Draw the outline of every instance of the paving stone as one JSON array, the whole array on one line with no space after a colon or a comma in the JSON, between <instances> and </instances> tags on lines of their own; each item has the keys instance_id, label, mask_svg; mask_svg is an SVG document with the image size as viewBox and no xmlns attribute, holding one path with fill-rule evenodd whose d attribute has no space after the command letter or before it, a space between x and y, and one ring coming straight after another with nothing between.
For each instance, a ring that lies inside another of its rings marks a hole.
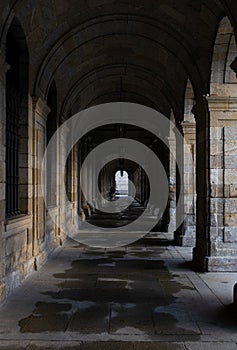
<instances>
[{"instance_id":1,"label":"paving stone","mask_svg":"<svg viewBox=\"0 0 237 350\"><path fill-rule=\"evenodd\" d=\"M237 349L237 345L233 342L198 342L194 343L186 343L185 345L187 350L235 350Z\"/></svg>"},{"instance_id":2,"label":"paving stone","mask_svg":"<svg viewBox=\"0 0 237 350\"><path fill-rule=\"evenodd\" d=\"M127 304L114 303L111 307L110 329L110 333L121 334L153 334L154 332L153 328L152 311L152 306L148 304L126 303Z\"/></svg>"},{"instance_id":3,"label":"paving stone","mask_svg":"<svg viewBox=\"0 0 237 350\"><path fill-rule=\"evenodd\" d=\"M189 262L192 254L192 248L175 247L165 243L165 234L159 235L156 245L150 244L144 247L144 242L137 242L130 249L129 255L114 258L112 252L106 253L100 258L93 254L96 250L91 250L85 254L85 248L79 247L72 249L72 245L67 245L62 249L62 253L48 262L43 269L36 273L12 295L2 308L0 314L0 340L10 336L19 339L23 336L30 340L34 335L38 339L48 337L56 340L50 345L49 341L44 344L32 342L30 350L35 348L84 349L111 349L111 347L138 349L184 349L184 345L188 341L200 342L200 337L211 336L216 340L230 335L234 337L236 333L236 322L233 309L228 309L228 303L233 297L233 290L230 283L235 284L237 279L237 274L198 274L190 270ZM87 337L99 338L100 341L89 342ZM170 255L164 261L161 257L162 252ZM65 342L68 336L72 339L72 344ZM70 256L69 265L66 254L67 248ZM57 339L63 334L63 340L59 343ZM79 260L78 256L83 252L84 256ZM129 337L134 337L139 340L128 340ZM111 342L108 337L117 338ZM139 343L143 340L152 342ZM226 308L221 304L226 302ZM157 246L160 238L161 245ZM60 265L56 266L59 258ZM38 278L41 273L42 281ZM76 336L77 342L73 340ZM104 337L106 342L102 343Z\"/></svg>"},{"instance_id":4,"label":"paving stone","mask_svg":"<svg viewBox=\"0 0 237 350\"><path fill-rule=\"evenodd\" d=\"M109 322L109 304L97 304L94 302L89 301L85 301L77 304L77 309L74 313L70 322L68 326L67 331L71 332L88 333L103 333L108 332Z\"/></svg>"}]
</instances>

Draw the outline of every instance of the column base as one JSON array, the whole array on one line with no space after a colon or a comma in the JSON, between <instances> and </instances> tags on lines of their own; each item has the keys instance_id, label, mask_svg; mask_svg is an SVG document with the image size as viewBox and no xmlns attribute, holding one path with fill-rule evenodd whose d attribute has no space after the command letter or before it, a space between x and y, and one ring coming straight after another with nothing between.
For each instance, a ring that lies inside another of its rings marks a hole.
<instances>
[{"instance_id":1,"label":"column base","mask_svg":"<svg viewBox=\"0 0 237 350\"><path fill-rule=\"evenodd\" d=\"M237 272L237 257L228 256L224 257L218 257L198 256L198 253L196 248L194 248L193 252L193 256L194 266L198 271L205 272Z\"/></svg>"},{"instance_id":2,"label":"column base","mask_svg":"<svg viewBox=\"0 0 237 350\"><path fill-rule=\"evenodd\" d=\"M195 247L196 243L196 236L195 227L187 227L182 230L177 230L174 232L175 242L178 246L189 247Z\"/></svg>"}]
</instances>

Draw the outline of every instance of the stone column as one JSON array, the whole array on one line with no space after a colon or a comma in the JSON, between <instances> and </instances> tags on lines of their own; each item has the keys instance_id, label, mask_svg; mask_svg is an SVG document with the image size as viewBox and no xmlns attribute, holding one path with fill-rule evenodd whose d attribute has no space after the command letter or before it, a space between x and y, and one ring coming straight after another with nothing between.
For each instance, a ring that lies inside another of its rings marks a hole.
<instances>
[{"instance_id":1,"label":"stone column","mask_svg":"<svg viewBox=\"0 0 237 350\"><path fill-rule=\"evenodd\" d=\"M5 211L5 151L5 137L6 131L5 133L6 105L5 91L6 75L7 71L10 67L5 61L1 55L0 58L0 161L1 165L0 170L0 303L5 297L5 285L3 281L4 276L5 272L5 250L3 236L4 231Z\"/></svg>"},{"instance_id":2,"label":"stone column","mask_svg":"<svg viewBox=\"0 0 237 350\"><path fill-rule=\"evenodd\" d=\"M86 216L90 216L91 215L91 211L84 193L81 190L81 207L83 210ZM88 153L88 138L86 137L82 139L82 143L81 146L82 148L81 153L83 162ZM81 177L81 183L83 183L83 187L88 190L88 177L89 169L84 169L84 170Z\"/></svg>"},{"instance_id":3,"label":"stone column","mask_svg":"<svg viewBox=\"0 0 237 350\"><path fill-rule=\"evenodd\" d=\"M33 255L37 257L36 261L36 265L41 265L45 259L46 255L44 243L45 241L45 235L46 229L45 224L46 210L44 200L42 194L41 187L42 183L45 184L45 178L42 178L41 174L42 162L44 156L46 144L46 123L48 114L50 111L49 107L46 104L41 98L33 97L32 100L33 131L33 165L32 163L33 169L32 168L33 176Z\"/></svg>"},{"instance_id":4,"label":"stone column","mask_svg":"<svg viewBox=\"0 0 237 350\"><path fill-rule=\"evenodd\" d=\"M188 246L193 247L195 246L196 232L196 168L195 164L196 160L196 122L183 121L182 123L183 133L185 141L184 146L184 176L183 180L184 184L184 222L183 229L182 246Z\"/></svg>"},{"instance_id":5,"label":"stone column","mask_svg":"<svg viewBox=\"0 0 237 350\"><path fill-rule=\"evenodd\" d=\"M178 226L178 222L180 222L184 217L184 190L183 186L184 172L183 162L184 154L184 146L183 139L180 145L179 139L180 140L177 136L176 138L176 231L174 233L174 240L177 245L181 245L182 244L182 240L184 228L183 221ZM182 135L183 133L182 126L180 122L178 123L180 124L176 124L176 128Z\"/></svg>"},{"instance_id":6,"label":"stone column","mask_svg":"<svg viewBox=\"0 0 237 350\"><path fill-rule=\"evenodd\" d=\"M211 196L210 201L210 257L208 257L208 269L211 271L237 271L237 125L237 97L228 97L236 93L236 87L228 83L224 88L223 96L211 95L208 99L210 114L210 192Z\"/></svg>"},{"instance_id":7,"label":"stone column","mask_svg":"<svg viewBox=\"0 0 237 350\"><path fill-rule=\"evenodd\" d=\"M194 263L197 269L203 271L207 271L207 257L210 251L210 228L209 224L210 220L209 211L209 144L210 137L209 130L209 112L207 102L205 98L203 98L198 100L192 111L195 117L196 123L196 152L196 181L197 197L196 206L197 210L196 229L196 247L194 248L193 255Z\"/></svg>"},{"instance_id":8,"label":"stone column","mask_svg":"<svg viewBox=\"0 0 237 350\"><path fill-rule=\"evenodd\" d=\"M72 162L72 196L71 200L73 204L74 212L78 212L78 148L76 144L73 148L72 155L73 153ZM74 224L77 228L78 226L78 222L73 222L73 226Z\"/></svg>"},{"instance_id":9,"label":"stone column","mask_svg":"<svg viewBox=\"0 0 237 350\"><path fill-rule=\"evenodd\" d=\"M169 138L169 147L170 151L169 164L169 219L168 232L174 232L176 228L176 142L174 132L171 132L171 136Z\"/></svg>"}]
</instances>

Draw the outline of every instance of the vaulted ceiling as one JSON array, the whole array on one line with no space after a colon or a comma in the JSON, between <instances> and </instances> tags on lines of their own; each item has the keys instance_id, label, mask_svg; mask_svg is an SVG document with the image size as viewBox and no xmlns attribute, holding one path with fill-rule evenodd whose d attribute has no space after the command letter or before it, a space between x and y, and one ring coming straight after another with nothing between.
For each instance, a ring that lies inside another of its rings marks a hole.
<instances>
[{"instance_id":1,"label":"vaulted ceiling","mask_svg":"<svg viewBox=\"0 0 237 350\"><path fill-rule=\"evenodd\" d=\"M204 0L69 0L36 0L24 0L12 1L2 0L0 4L1 22L1 32L2 39L14 15L18 18L25 33L30 55L30 82L31 94L47 99L47 95L51 82L55 80L57 87L60 112L65 115L102 102L121 101L137 102L158 109L166 115L172 107L177 118L182 118L183 100L188 77L191 81L196 97L208 93L211 62L214 42L219 21L227 14L233 22L235 21L236 1Z\"/></svg>"}]
</instances>

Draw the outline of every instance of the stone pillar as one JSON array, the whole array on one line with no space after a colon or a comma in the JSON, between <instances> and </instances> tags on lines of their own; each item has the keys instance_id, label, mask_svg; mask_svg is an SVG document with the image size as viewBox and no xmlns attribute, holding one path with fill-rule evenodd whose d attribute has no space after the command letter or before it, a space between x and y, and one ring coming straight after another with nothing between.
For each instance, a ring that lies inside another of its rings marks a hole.
<instances>
[{"instance_id":1,"label":"stone pillar","mask_svg":"<svg viewBox=\"0 0 237 350\"><path fill-rule=\"evenodd\" d=\"M41 185L45 183L45 178L42 178L41 174L42 162L44 156L46 144L46 124L48 113L51 111L44 101L40 98L33 97L32 100L33 131L33 170L32 168L33 176L33 255L37 257L36 265L41 265L45 259L46 255L44 247L46 227L45 223L46 211L44 200L42 196Z\"/></svg>"},{"instance_id":2,"label":"stone pillar","mask_svg":"<svg viewBox=\"0 0 237 350\"><path fill-rule=\"evenodd\" d=\"M182 123L183 133L185 141L184 146L184 176L183 180L184 186L184 222L183 229L182 246L188 246L193 247L195 246L196 232L196 169L195 165L196 159L196 122L183 121Z\"/></svg>"},{"instance_id":3,"label":"stone pillar","mask_svg":"<svg viewBox=\"0 0 237 350\"><path fill-rule=\"evenodd\" d=\"M179 138L176 137L176 230L174 233L174 240L175 244L180 245L182 245L182 240L184 228L183 221L179 226L178 224L184 217L184 189L182 185L180 185L184 182L180 180L185 178L184 177L184 169L183 165L184 151L184 146L183 139L180 145ZM181 123L180 123L176 125L176 129L182 134L183 134ZM180 204L177 206L178 202Z\"/></svg>"},{"instance_id":4,"label":"stone pillar","mask_svg":"<svg viewBox=\"0 0 237 350\"><path fill-rule=\"evenodd\" d=\"M203 98L198 100L192 111L195 117L196 123L196 170L196 182L197 196L196 207L197 211L196 228L196 247L194 248L193 255L194 263L197 269L201 271L207 271L207 258L210 252L210 228L209 224L210 220L209 213L209 146L210 133L209 135L209 114L207 102L205 98Z\"/></svg>"},{"instance_id":5,"label":"stone pillar","mask_svg":"<svg viewBox=\"0 0 237 350\"><path fill-rule=\"evenodd\" d=\"M213 271L237 271L237 125L237 97L228 97L236 93L236 87L227 83L222 96L212 95L208 98L208 102L210 113L210 189L211 196L210 201L210 257L208 257L208 270Z\"/></svg>"},{"instance_id":6,"label":"stone pillar","mask_svg":"<svg viewBox=\"0 0 237 350\"><path fill-rule=\"evenodd\" d=\"M71 200L73 204L73 207L76 212L78 212L78 149L77 145L73 147L72 156L72 196ZM74 224L76 224L75 222Z\"/></svg>"},{"instance_id":7,"label":"stone pillar","mask_svg":"<svg viewBox=\"0 0 237 350\"><path fill-rule=\"evenodd\" d=\"M173 132L171 132L171 135L169 139L169 144L170 154L169 161L170 159L169 166L169 219L168 232L174 232L176 228L176 143L175 136Z\"/></svg>"},{"instance_id":8,"label":"stone pillar","mask_svg":"<svg viewBox=\"0 0 237 350\"><path fill-rule=\"evenodd\" d=\"M86 198L82 190L81 193L81 207L87 217L91 215L91 211ZM88 138L86 137L82 139L81 148L81 152L82 160L83 162L88 153ZM88 190L88 175L89 171L88 169L84 169L83 173L81 175L81 183L83 183L83 187Z\"/></svg>"},{"instance_id":9,"label":"stone pillar","mask_svg":"<svg viewBox=\"0 0 237 350\"><path fill-rule=\"evenodd\" d=\"M197 242L194 251L194 262L199 269L206 271L237 271L237 159L237 130L236 126L237 118L237 97L229 97L236 91L234 86L226 83L222 90L219 85L218 90L220 96L214 94L194 107L194 111L197 124Z\"/></svg>"},{"instance_id":10,"label":"stone pillar","mask_svg":"<svg viewBox=\"0 0 237 350\"><path fill-rule=\"evenodd\" d=\"M3 280L5 272L5 250L3 236L4 231L5 211L5 138L5 134L6 103L5 92L6 72L10 67L5 61L1 55L0 58L0 161L1 165L0 170L0 303L5 297L5 285Z\"/></svg>"}]
</instances>

